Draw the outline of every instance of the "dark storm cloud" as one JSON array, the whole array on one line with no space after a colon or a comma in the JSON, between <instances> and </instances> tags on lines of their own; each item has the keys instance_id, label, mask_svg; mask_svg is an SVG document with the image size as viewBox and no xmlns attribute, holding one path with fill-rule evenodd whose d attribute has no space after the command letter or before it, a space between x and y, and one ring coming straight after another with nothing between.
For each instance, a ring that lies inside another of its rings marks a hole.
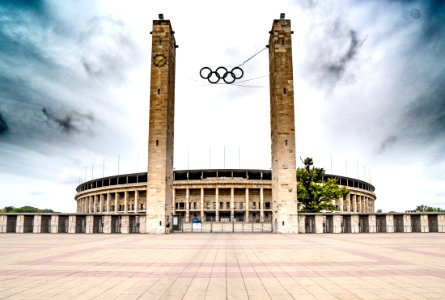
<instances>
[{"instance_id":1,"label":"dark storm cloud","mask_svg":"<svg viewBox=\"0 0 445 300\"><path fill-rule=\"evenodd\" d=\"M305 43L307 56L304 61L303 69L305 77L309 78L315 86L321 87L329 91L336 86L337 83L342 80L346 72L351 64L357 56L358 52L364 41L360 36L358 30L353 28L346 22L341 15L336 15L331 12L326 11L317 3L305 6L308 12L322 17L312 22L311 27L306 36L307 43ZM353 68L351 68L349 73L353 73Z\"/></svg>"},{"instance_id":2,"label":"dark storm cloud","mask_svg":"<svg viewBox=\"0 0 445 300\"><path fill-rule=\"evenodd\" d=\"M6 133L8 129L8 128L7 124L2 115L0 111L0 136Z\"/></svg>"},{"instance_id":3,"label":"dark storm cloud","mask_svg":"<svg viewBox=\"0 0 445 300\"><path fill-rule=\"evenodd\" d=\"M358 38L356 30L349 29L349 45L345 53L340 55L337 59L337 61L330 62L326 61L324 66L322 68L327 70L327 74L331 77L336 81L341 78L348 64L356 55L361 43Z\"/></svg>"},{"instance_id":4,"label":"dark storm cloud","mask_svg":"<svg viewBox=\"0 0 445 300\"><path fill-rule=\"evenodd\" d=\"M98 79L116 79L120 80L124 79L124 75L122 71L130 66L135 64L135 61L139 60L140 55L136 46L132 39L128 35L125 27L123 23L110 17L94 17L88 21L87 29L80 34L79 42L80 46L86 50L81 56L80 59L84 69L90 77Z\"/></svg>"},{"instance_id":5,"label":"dark storm cloud","mask_svg":"<svg viewBox=\"0 0 445 300\"><path fill-rule=\"evenodd\" d=\"M391 136L386 137L382 142L379 147L379 153L382 153L388 149L393 144L398 140L397 136L393 135L389 135Z\"/></svg>"},{"instance_id":6,"label":"dark storm cloud","mask_svg":"<svg viewBox=\"0 0 445 300\"><path fill-rule=\"evenodd\" d=\"M71 111L63 113L63 115L57 115L48 108L43 108L42 113L44 114L48 121L55 123L64 133L76 133L81 132L87 128L93 123L94 119L92 115L81 114L81 113L75 111Z\"/></svg>"},{"instance_id":7,"label":"dark storm cloud","mask_svg":"<svg viewBox=\"0 0 445 300\"><path fill-rule=\"evenodd\" d=\"M100 125L112 127L114 123L103 120L110 105L109 84L117 85L125 79L126 71L139 62L139 49L127 33L124 24L110 17L94 17L78 26L71 26L68 19L60 18L55 9L60 7L52 5L50 1L1 1L0 6L0 126L1 143L35 149L48 149L68 143L72 145L82 143L85 138L92 138ZM69 9L83 9L80 5Z\"/></svg>"}]
</instances>

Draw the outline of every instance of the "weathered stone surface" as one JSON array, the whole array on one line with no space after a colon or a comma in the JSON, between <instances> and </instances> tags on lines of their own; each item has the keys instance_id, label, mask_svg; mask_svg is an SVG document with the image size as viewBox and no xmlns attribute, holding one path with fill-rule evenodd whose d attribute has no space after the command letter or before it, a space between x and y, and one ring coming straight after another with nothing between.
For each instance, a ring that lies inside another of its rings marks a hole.
<instances>
[{"instance_id":1,"label":"weathered stone surface","mask_svg":"<svg viewBox=\"0 0 445 300\"><path fill-rule=\"evenodd\" d=\"M296 184L295 131L294 108L294 97L291 38L291 24L290 20L279 19L281 20L274 20L269 41L270 104L272 163L272 197L275 229L279 233L298 233L297 199Z\"/></svg>"},{"instance_id":2,"label":"weathered stone surface","mask_svg":"<svg viewBox=\"0 0 445 300\"><path fill-rule=\"evenodd\" d=\"M173 167L174 110L175 82L175 64L176 60L175 53L175 40L170 22L167 20L153 20L152 41L152 54L150 100L149 133L148 158L148 174L146 206L150 208L147 212L146 221L146 232L153 234L161 234L165 233L166 225L171 219L172 211Z\"/></svg>"}]
</instances>

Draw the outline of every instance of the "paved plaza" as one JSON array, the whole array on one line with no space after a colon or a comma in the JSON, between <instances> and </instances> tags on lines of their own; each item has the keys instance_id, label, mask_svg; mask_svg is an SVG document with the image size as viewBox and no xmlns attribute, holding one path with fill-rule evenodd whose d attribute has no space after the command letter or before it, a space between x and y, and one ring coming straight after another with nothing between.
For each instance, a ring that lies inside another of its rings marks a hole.
<instances>
[{"instance_id":1,"label":"paved plaza","mask_svg":"<svg viewBox=\"0 0 445 300\"><path fill-rule=\"evenodd\" d=\"M116 299L320 299L445 299L445 233L419 233L403 234L386 234L292 235L266 234L192 234L146 235L20 234L0 234L0 298L33 299L57 298L62 299L89 299L93 298Z\"/></svg>"}]
</instances>

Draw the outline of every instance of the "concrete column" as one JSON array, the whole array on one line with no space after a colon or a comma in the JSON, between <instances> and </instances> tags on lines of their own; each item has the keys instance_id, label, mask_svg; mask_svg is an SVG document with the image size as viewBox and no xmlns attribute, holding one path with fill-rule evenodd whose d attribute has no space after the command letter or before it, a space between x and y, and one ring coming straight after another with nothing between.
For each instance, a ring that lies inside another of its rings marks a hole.
<instances>
[{"instance_id":1,"label":"concrete column","mask_svg":"<svg viewBox=\"0 0 445 300\"><path fill-rule=\"evenodd\" d=\"M352 197L353 206L351 210L351 212L357 212L357 195L353 194Z\"/></svg>"},{"instance_id":2,"label":"concrete column","mask_svg":"<svg viewBox=\"0 0 445 300\"><path fill-rule=\"evenodd\" d=\"M200 210L201 222L204 222L204 188L201 188L200 191Z\"/></svg>"},{"instance_id":3,"label":"concrete column","mask_svg":"<svg viewBox=\"0 0 445 300\"><path fill-rule=\"evenodd\" d=\"M58 226L59 216L57 215L52 215L51 218L51 233L58 233Z\"/></svg>"},{"instance_id":4,"label":"concrete column","mask_svg":"<svg viewBox=\"0 0 445 300\"><path fill-rule=\"evenodd\" d=\"M111 219L112 219L111 215L107 215L105 216L104 216L103 233L106 233L110 234L111 232Z\"/></svg>"},{"instance_id":5,"label":"concrete column","mask_svg":"<svg viewBox=\"0 0 445 300\"><path fill-rule=\"evenodd\" d=\"M139 209L139 205L138 200L139 193L136 189L135 191L135 199L134 197L135 205L134 203L135 207L134 212L137 213L138 213Z\"/></svg>"},{"instance_id":6,"label":"concrete column","mask_svg":"<svg viewBox=\"0 0 445 300\"><path fill-rule=\"evenodd\" d=\"M83 213L88 213L89 205L89 197L84 197L84 208Z\"/></svg>"},{"instance_id":7,"label":"concrete column","mask_svg":"<svg viewBox=\"0 0 445 300\"><path fill-rule=\"evenodd\" d=\"M74 215L72 215L68 217L69 222L68 227L68 233L76 233L76 216Z\"/></svg>"},{"instance_id":8,"label":"concrete column","mask_svg":"<svg viewBox=\"0 0 445 300\"><path fill-rule=\"evenodd\" d=\"M118 208L119 198L119 194L117 191L115 194L115 203L114 212L117 213L118 213Z\"/></svg>"},{"instance_id":9,"label":"concrete column","mask_svg":"<svg viewBox=\"0 0 445 300\"><path fill-rule=\"evenodd\" d=\"M359 231L359 215L355 214L353 215L351 215L351 233L358 233Z\"/></svg>"},{"instance_id":10,"label":"concrete column","mask_svg":"<svg viewBox=\"0 0 445 300\"><path fill-rule=\"evenodd\" d=\"M340 233L342 232L342 228L341 226L343 218L343 216L335 214L334 216L333 214L333 233Z\"/></svg>"},{"instance_id":11,"label":"concrete column","mask_svg":"<svg viewBox=\"0 0 445 300\"><path fill-rule=\"evenodd\" d=\"M190 222L190 218L189 203L190 193L189 188L186 188L186 211L185 222Z\"/></svg>"},{"instance_id":12,"label":"concrete column","mask_svg":"<svg viewBox=\"0 0 445 300\"><path fill-rule=\"evenodd\" d=\"M122 216L121 219L121 233L126 234L128 234L130 232L129 229L129 217L128 215L126 216Z\"/></svg>"},{"instance_id":13,"label":"concrete column","mask_svg":"<svg viewBox=\"0 0 445 300\"><path fill-rule=\"evenodd\" d=\"M408 233L412 232L411 217L409 214L404 214L403 216L404 232Z\"/></svg>"},{"instance_id":14,"label":"concrete column","mask_svg":"<svg viewBox=\"0 0 445 300\"><path fill-rule=\"evenodd\" d=\"M176 214L176 191L173 187L172 190L172 214Z\"/></svg>"},{"instance_id":15,"label":"concrete column","mask_svg":"<svg viewBox=\"0 0 445 300\"><path fill-rule=\"evenodd\" d=\"M33 233L40 233L41 231L41 215L34 215L33 222Z\"/></svg>"},{"instance_id":16,"label":"concrete column","mask_svg":"<svg viewBox=\"0 0 445 300\"><path fill-rule=\"evenodd\" d=\"M144 216L139 216L139 233L143 234L146 233L147 233L146 226L146 217Z\"/></svg>"},{"instance_id":17,"label":"concrete column","mask_svg":"<svg viewBox=\"0 0 445 300\"><path fill-rule=\"evenodd\" d=\"M429 232L428 216L426 215L421 215L420 218L421 228L421 232Z\"/></svg>"},{"instance_id":18,"label":"concrete column","mask_svg":"<svg viewBox=\"0 0 445 300\"><path fill-rule=\"evenodd\" d=\"M298 233L305 233L305 216L303 215L298 215L299 222L298 227Z\"/></svg>"},{"instance_id":19,"label":"concrete column","mask_svg":"<svg viewBox=\"0 0 445 300\"><path fill-rule=\"evenodd\" d=\"M85 233L90 234L91 234L95 231L93 231L94 223L94 216L92 215L88 215L86 218L86 229Z\"/></svg>"},{"instance_id":20,"label":"concrete column","mask_svg":"<svg viewBox=\"0 0 445 300\"><path fill-rule=\"evenodd\" d=\"M263 188L260 188L260 222L264 222L264 193Z\"/></svg>"},{"instance_id":21,"label":"concrete column","mask_svg":"<svg viewBox=\"0 0 445 300\"><path fill-rule=\"evenodd\" d=\"M24 215L17 215L16 229L16 233L23 233L24 231Z\"/></svg>"},{"instance_id":22,"label":"concrete column","mask_svg":"<svg viewBox=\"0 0 445 300\"><path fill-rule=\"evenodd\" d=\"M249 214L249 205L250 201L249 190L250 189L246 188L245 206L245 222L249 222L250 221Z\"/></svg>"},{"instance_id":23,"label":"concrete column","mask_svg":"<svg viewBox=\"0 0 445 300\"><path fill-rule=\"evenodd\" d=\"M102 194L100 194L99 197L99 212L102 213L103 213L104 196L103 194Z\"/></svg>"},{"instance_id":24,"label":"concrete column","mask_svg":"<svg viewBox=\"0 0 445 300\"><path fill-rule=\"evenodd\" d=\"M111 195L108 191L107 195L106 204L106 212L109 213L110 211L110 199Z\"/></svg>"},{"instance_id":25,"label":"concrete column","mask_svg":"<svg viewBox=\"0 0 445 300\"><path fill-rule=\"evenodd\" d=\"M321 215L315 215L315 233L323 233L323 216Z\"/></svg>"},{"instance_id":26,"label":"concrete column","mask_svg":"<svg viewBox=\"0 0 445 300\"><path fill-rule=\"evenodd\" d=\"M126 190L124 193L124 213L128 213L128 193Z\"/></svg>"},{"instance_id":27,"label":"concrete column","mask_svg":"<svg viewBox=\"0 0 445 300\"><path fill-rule=\"evenodd\" d=\"M216 222L219 222L219 189L220 188L216 187L215 192L215 201L216 205L215 214Z\"/></svg>"},{"instance_id":28,"label":"concrete column","mask_svg":"<svg viewBox=\"0 0 445 300\"><path fill-rule=\"evenodd\" d=\"M232 186L231 190L230 207L231 212L230 213L230 220L233 221L234 219L234 189Z\"/></svg>"},{"instance_id":29,"label":"concrete column","mask_svg":"<svg viewBox=\"0 0 445 300\"><path fill-rule=\"evenodd\" d=\"M342 196L339 200L339 211L343 212L344 202L343 198Z\"/></svg>"},{"instance_id":30,"label":"concrete column","mask_svg":"<svg viewBox=\"0 0 445 300\"><path fill-rule=\"evenodd\" d=\"M346 211L349 212L351 211L351 195L349 192L346 196Z\"/></svg>"},{"instance_id":31,"label":"concrete column","mask_svg":"<svg viewBox=\"0 0 445 300\"><path fill-rule=\"evenodd\" d=\"M7 215L0 215L0 233L6 233L7 231Z\"/></svg>"},{"instance_id":32,"label":"concrete column","mask_svg":"<svg viewBox=\"0 0 445 300\"><path fill-rule=\"evenodd\" d=\"M445 214L439 214L438 217L438 232L445 232Z\"/></svg>"},{"instance_id":33,"label":"concrete column","mask_svg":"<svg viewBox=\"0 0 445 300\"><path fill-rule=\"evenodd\" d=\"M97 213L98 211L97 206L98 198L97 200L98 196L96 195L94 195L93 198L93 213Z\"/></svg>"},{"instance_id":34,"label":"concrete column","mask_svg":"<svg viewBox=\"0 0 445 300\"><path fill-rule=\"evenodd\" d=\"M369 199L366 195L365 200L365 212L369 212L369 206L368 199Z\"/></svg>"},{"instance_id":35,"label":"concrete column","mask_svg":"<svg viewBox=\"0 0 445 300\"><path fill-rule=\"evenodd\" d=\"M376 216L375 214L372 214L368 215L368 221L369 233L375 233L376 231Z\"/></svg>"},{"instance_id":36,"label":"concrete column","mask_svg":"<svg viewBox=\"0 0 445 300\"><path fill-rule=\"evenodd\" d=\"M393 215L387 214L386 217L386 231L387 233L391 233L394 232L394 224Z\"/></svg>"}]
</instances>

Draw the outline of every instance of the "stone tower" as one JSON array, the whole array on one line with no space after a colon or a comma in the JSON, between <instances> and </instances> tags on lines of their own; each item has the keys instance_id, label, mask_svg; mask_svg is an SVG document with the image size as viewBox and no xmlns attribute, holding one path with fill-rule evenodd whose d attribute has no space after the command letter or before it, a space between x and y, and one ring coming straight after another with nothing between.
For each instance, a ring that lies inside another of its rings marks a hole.
<instances>
[{"instance_id":1,"label":"stone tower","mask_svg":"<svg viewBox=\"0 0 445 300\"><path fill-rule=\"evenodd\" d=\"M173 174L174 119L175 91L175 61L176 44L171 24L169 20L163 20L163 16L159 14L159 20L153 20L152 41L152 53L150 99L149 128L147 196L146 205L147 214L146 219L146 229L147 233L156 234L165 234L166 224L171 221L172 210Z\"/></svg>"},{"instance_id":2,"label":"stone tower","mask_svg":"<svg viewBox=\"0 0 445 300\"><path fill-rule=\"evenodd\" d=\"M284 19L284 13L279 20L274 20L269 40L269 62L270 84L271 140L272 174L272 195L274 226L274 231L280 233L298 233L297 199L296 186L295 130L294 111L294 97L291 38L291 21Z\"/></svg>"}]
</instances>

